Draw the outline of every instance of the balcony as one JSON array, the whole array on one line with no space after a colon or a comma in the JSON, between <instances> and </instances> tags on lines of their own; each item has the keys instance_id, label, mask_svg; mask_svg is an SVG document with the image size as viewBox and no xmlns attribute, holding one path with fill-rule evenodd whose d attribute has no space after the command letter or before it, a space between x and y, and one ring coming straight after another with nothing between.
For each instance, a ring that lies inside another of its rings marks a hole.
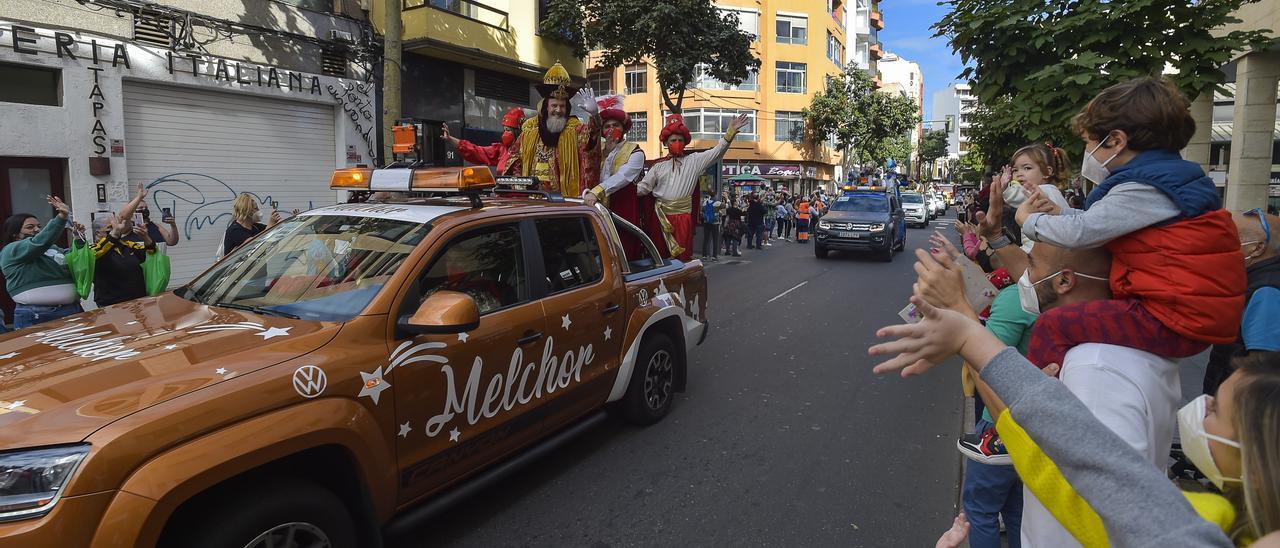
<instances>
[{"instance_id":1,"label":"balcony","mask_svg":"<svg viewBox=\"0 0 1280 548\"><path fill-rule=\"evenodd\" d=\"M869 48L869 55L872 60L881 60L884 56L884 52L883 48L880 43L876 42L871 44Z\"/></svg>"},{"instance_id":2,"label":"balcony","mask_svg":"<svg viewBox=\"0 0 1280 548\"><path fill-rule=\"evenodd\" d=\"M447 12L472 21L506 32L511 31L508 13L494 8L474 0L403 0L402 10L407 11L425 7Z\"/></svg>"},{"instance_id":3,"label":"balcony","mask_svg":"<svg viewBox=\"0 0 1280 548\"><path fill-rule=\"evenodd\" d=\"M885 26L883 16L881 12L877 10L870 11L869 21L870 19L870 25L874 27L878 30L883 30Z\"/></svg>"}]
</instances>

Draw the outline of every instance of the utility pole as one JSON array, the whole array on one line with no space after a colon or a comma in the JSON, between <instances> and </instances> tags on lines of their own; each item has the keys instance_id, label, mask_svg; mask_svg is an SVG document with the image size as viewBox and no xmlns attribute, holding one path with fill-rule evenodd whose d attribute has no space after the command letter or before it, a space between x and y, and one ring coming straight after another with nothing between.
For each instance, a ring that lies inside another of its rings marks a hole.
<instances>
[{"instance_id":1,"label":"utility pole","mask_svg":"<svg viewBox=\"0 0 1280 548\"><path fill-rule=\"evenodd\" d=\"M383 165L390 163L392 156L393 130L396 120L401 117L401 70L403 25L401 16L402 8L401 0L384 0L385 22L383 77L383 109L382 126L383 148Z\"/></svg>"}]
</instances>

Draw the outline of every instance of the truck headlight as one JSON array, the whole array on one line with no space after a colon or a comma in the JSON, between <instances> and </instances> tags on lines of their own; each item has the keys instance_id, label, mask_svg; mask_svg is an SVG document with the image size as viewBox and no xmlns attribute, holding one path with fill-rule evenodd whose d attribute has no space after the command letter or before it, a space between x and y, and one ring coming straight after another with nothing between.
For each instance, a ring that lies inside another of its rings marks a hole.
<instances>
[{"instance_id":1,"label":"truck headlight","mask_svg":"<svg viewBox=\"0 0 1280 548\"><path fill-rule=\"evenodd\" d=\"M886 225L883 223L875 223L869 225L869 231L874 232L878 232L884 230Z\"/></svg>"},{"instance_id":2,"label":"truck headlight","mask_svg":"<svg viewBox=\"0 0 1280 548\"><path fill-rule=\"evenodd\" d=\"M45 514L56 504L73 472L89 451L89 444L21 450L0 453L0 522L36 517Z\"/></svg>"},{"instance_id":3,"label":"truck headlight","mask_svg":"<svg viewBox=\"0 0 1280 548\"><path fill-rule=\"evenodd\" d=\"M818 228L826 230L831 228L831 224L829 222L825 221L819 221L818 226Z\"/></svg>"}]
</instances>

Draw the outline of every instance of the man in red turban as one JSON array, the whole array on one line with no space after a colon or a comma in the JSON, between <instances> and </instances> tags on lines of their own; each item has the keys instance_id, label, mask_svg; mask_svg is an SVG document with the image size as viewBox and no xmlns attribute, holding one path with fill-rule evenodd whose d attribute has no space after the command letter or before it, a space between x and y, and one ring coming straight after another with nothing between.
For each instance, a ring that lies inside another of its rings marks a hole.
<instances>
[{"instance_id":1,"label":"man in red turban","mask_svg":"<svg viewBox=\"0 0 1280 548\"><path fill-rule=\"evenodd\" d=\"M456 138L450 135L447 124L442 126L444 139L456 147L464 160L473 163L495 167L499 176L514 175L515 161L518 155L517 139L520 133L522 121L525 115L523 109L517 107L509 110L503 118L502 123L504 129L500 141L487 146L479 146L469 141Z\"/></svg>"},{"instance_id":2,"label":"man in red turban","mask_svg":"<svg viewBox=\"0 0 1280 548\"><path fill-rule=\"evenodd\" d=\"M613 213L637 226L641 226L640 206L636 192L635 182L639 181L644 171L645 153L636 143L627 141L626 136L632 125L630 118L622 106L622 96L612 95L598 98L603 130L602 138L604 159L600 175L601 183L584 191L583 200L588 206L602 200ZM625 252L629 261L641 257L641 243L625 232L619 232Z\"/></svg>"},{"instance_id":3,"label":"man in red turban","mask_svg":"<svg viewBox=\"0 0 1280 548\"><path fill-rule=\"evenodd\" d=\"M658 226L651 228L651 224L647 222L645 229L665 256L687 261L692 258L694 224L693 217L693 195L698 189L699 178L709 167L723 157L737 133L749 123L747 114L740 115L730 123L729 129L712 149L685 155L684 148L691 140L691 135L681 116L674 114L667 117L667 122L660 134L660 139L669 151L669 155L655 163L637 185L637 194L641 196L652 195L655 203L653 214Z\"/></svg>"}]
</instances>

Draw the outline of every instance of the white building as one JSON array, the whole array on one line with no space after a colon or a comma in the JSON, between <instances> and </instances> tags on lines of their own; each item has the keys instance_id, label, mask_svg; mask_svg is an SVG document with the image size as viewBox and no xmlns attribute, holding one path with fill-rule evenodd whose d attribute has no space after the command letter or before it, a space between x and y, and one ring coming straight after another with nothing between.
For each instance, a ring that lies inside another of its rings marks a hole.
<instances>
[{"instance_id":1,"label":"white building","mask_svg":"<svg viewBox=\"0 0 1280 548\"><path fill-rule=\"evenodd\" d=\"M883 14L878 10L878 0L853 0L848 34L847 53L847 59L857 67L868 71L879 82L878 67L879 60L885 55L878 38L878 32L884 28Z\"/></svg>"},{"instance_id":2,"label":"white building","mask_svg":"<svg viewBox=\"0 0 1280 548\"><path fill-rule=\"evenodd\" d=\"M916 105L916 114L923 116L923 76L919 64L901 57L889 51L883 59L879 61L878 66L883 82L883 90L892 89L913 101ZM910 131L910 140L912 148L912 176L918 176L918 154L922 133L922 123L917 123Z\"/></svg>"},{"instance_id":3,"label":"white building","mask_svg":"<svg viewBox=\"0 0 1280 548\"><path fill-rule=\"evenodd\" d=\"M173 1L165 5L90 0L83 5L74 0L0 0L0 121L6 129L0 137L0 217L29 212L46 221L51 211L43 196L60 196L72 207L74 220L90 226L91 216L118 209L141 184L147 186L154 221L168 208L176 218L182 242L167 250L172 260L172 284L183 283L210 266L230 218L231 202L241 193L251 193L268 214L273 201L284 211L330 204L343 197L328 188L333 168L375 162L379 116L375 85L364 83L367 71L352 60L365 27L362 12L335 12L335 2L319 2L310 10L278 2Z\"/></svg>"},{"instance_id":4,"label":"white building","mask_svg":"<svg viewBox=\"0 0 1280 548\"><path fill-rule=\"evenodd\" d=\"M934 93L932 113L931 118L938 120L952 120L948 139L948 156L952 158L959 158L968 152L968 131L971 125L971 116L977 105L977 98L972 93L969 84L957 83Z\"/></svg>"}]
</instances>

